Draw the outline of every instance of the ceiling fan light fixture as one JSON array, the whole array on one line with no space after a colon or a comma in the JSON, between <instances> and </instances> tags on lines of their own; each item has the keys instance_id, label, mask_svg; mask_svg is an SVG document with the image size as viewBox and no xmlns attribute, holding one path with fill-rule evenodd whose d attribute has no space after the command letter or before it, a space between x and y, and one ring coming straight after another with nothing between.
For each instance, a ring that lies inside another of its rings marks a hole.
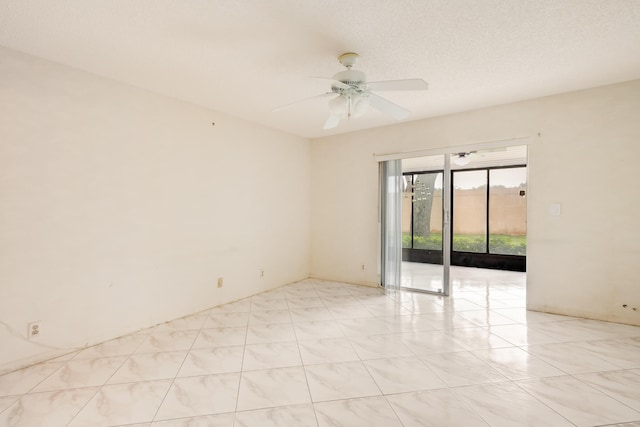
<instances>
[{"instance_id":1,"label":"ceiling fan light fixture","mask_svg":"<svg viewBox=\"0 0 640 427\"><path fill-rule=\"evenodd\" d=\"M343 96L338 96L329 101L329 108L332 115L337 116L343 118L347 116L349 108L348 103L348 99Z\"/></svg>"},{"instance_id":2,"label":"ceiling fan light fixture","mask_svg":"<svg viewBox=\"0 0 640 427\"><path fill-rule=\"evenodd\" d=\"M358 94L352 97L352 116L356 118L363 116L369 109L370 101L369 97L363 94Z\"/></svg>"}]
</instances>

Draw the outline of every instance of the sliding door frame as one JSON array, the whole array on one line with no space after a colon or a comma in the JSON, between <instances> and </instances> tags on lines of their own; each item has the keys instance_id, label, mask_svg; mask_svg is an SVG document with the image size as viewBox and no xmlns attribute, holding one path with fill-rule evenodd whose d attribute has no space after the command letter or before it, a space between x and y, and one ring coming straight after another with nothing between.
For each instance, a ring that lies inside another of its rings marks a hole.
<instances>
[{"instance_id":1,"label":"sliding door frame","mask_svg":"<svg viewBox=\"0 0 640 427\"><path fill-rule=\"evenodd\" d=\"M450 296L450 277L451 249L451 234L452 230L451 213L451 183L452 179L451 168L451 154L476 150L477 151L495 148L500 148L523 145L529 146L533 142L534 136L521 137L504 140L490 141L464 145L444 147L406 152L401 152L381 154L373 153L374 159L378 162L382 162L390 160L397 160L438 155L443 155L445 160L445 172L443 175L443 190L448 188L448 191L443 191L443 264L447 266L444 270L443 285L443 293L419 290L413 290L419 292L434 293L438 295ZM382 267L380 264L378 270L381 271ZM527 159L527 168L530 163ZM383 235L379 233L379 239ZM541 137L538 132L537 137Z\"/></svg>"}]
</instances>

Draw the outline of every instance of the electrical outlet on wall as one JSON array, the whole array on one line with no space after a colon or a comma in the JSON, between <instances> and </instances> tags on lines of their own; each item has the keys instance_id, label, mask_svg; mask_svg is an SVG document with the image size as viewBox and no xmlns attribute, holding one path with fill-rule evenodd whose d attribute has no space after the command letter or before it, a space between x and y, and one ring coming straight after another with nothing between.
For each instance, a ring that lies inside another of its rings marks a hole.
<instances>
[{"instance_id":1,"label":"electrical outlet on wall","mask_svg":"<svg viewBox=\"0 0 640 427\"><path fill-rule=\"evenodd\" d=\"M217 280L217 287L219 288L223 287L223 277L219 277Z\"/></svg>"},{"instance_id":2,"label":"electrical outlet on wall","mask_svg":"<svg viewBox=\"0 0 640 427\"><path fill-rule=\"evenodd\" d=\"M41 329L40 321L35 321L37 322L32 322L28 323L27 339L31 340L32 339L36 339L40 337L42 332Z\"/></svg>"}]
</instances>

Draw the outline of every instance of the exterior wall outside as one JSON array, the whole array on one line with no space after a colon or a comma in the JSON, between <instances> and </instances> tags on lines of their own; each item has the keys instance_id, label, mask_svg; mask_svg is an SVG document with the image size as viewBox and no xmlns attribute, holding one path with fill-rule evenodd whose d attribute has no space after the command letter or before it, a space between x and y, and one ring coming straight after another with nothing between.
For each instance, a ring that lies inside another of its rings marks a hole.
<instances>
[{"instance_id":1,"label":"exterior wall outside","mask_svg":"<svg viewBox=\"0 0 640 427\"><path fill-rule=\"evenodd\" d=\"M494 188L490 197L490 203L494 210L500 209L500 215L490 217L490 231L495 234L520 235L526 234L526 199L518 194L519 188ZM486 228L485 216L477 214L486 211L486 192L482 189L461 190L457 189L453 191L457 202L454 214L456 218L453 233L458 234L475 234ZM442 197L441 190L434 190L433 201L430 219L430 230L437 232L442 231ZM404 193L402 205L403 225L403 233L411 233L411 193Z\"/></svg>"}]
</instances>

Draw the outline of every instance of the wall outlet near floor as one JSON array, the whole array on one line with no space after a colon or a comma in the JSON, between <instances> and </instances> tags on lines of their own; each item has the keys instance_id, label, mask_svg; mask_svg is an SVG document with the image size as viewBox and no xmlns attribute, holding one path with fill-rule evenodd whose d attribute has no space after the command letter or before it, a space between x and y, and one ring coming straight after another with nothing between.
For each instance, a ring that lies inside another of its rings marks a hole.
<instances>
[{"instance_id":1,"label":"wall outlet near floor","mask_svg":"<svg viewBox=\"0 0 640 427\"><path fill-rule=\"evenodd\" d=\"M361 264L361 270L364 271L365 271L365 264L363 264L365 263Z\"/></svg>"},{"instance_id":2,"label":"wall outlet near floor","mask_svg":"<svg viewBox=\"0 0 640 427\"><path fill-rule=\"evenodd\" d=\"M265 273L265 270L264 269L260 269L260 276L261 278L264 277Z\"/></svg>"},{"instance_id":3,"label":"wall outlet near floor","mask_svg":"<svg viewBox=\"0 0 640 427\"><path fill-rule=\"evenodd\" d=\"M219 277L217 280L217 287L219 288L223 287L223 277Z\"/></svg>"},{"instance_id":4,"label":"wall outlet near floor","mask_svg":"<svg viewBox=\"0 0 640 427\"><path fill-rule=\"evenodd\" d=\"M39 338L41 335L42 330L41 332L40 322L38 321L36 322L32 322L28 323L28 327L27 338L30 340Z\"/></svg>"}]
</instances>

